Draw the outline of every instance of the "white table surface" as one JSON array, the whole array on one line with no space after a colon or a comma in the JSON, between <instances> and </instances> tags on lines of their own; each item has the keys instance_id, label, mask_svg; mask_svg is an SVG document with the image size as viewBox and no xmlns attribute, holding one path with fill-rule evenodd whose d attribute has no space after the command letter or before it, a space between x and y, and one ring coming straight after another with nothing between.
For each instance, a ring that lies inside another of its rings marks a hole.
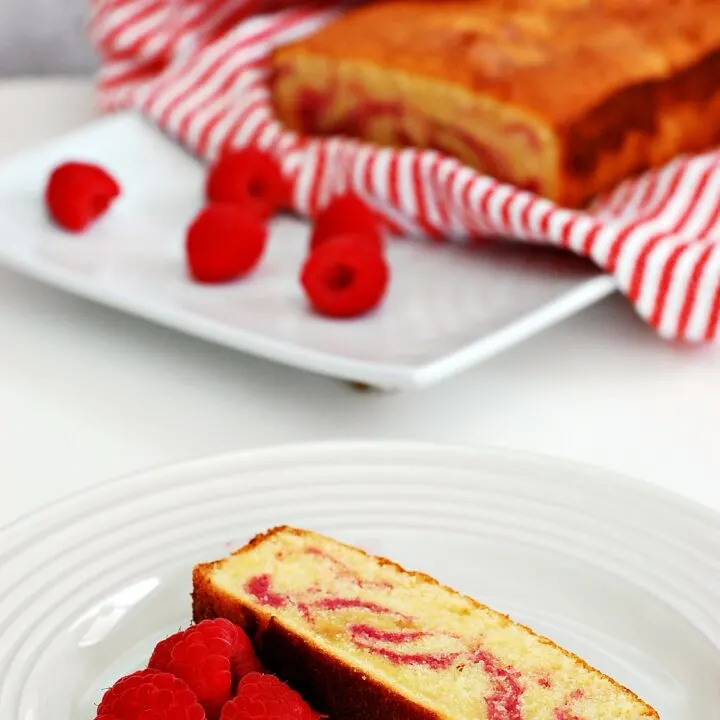
<instances>
[{"instance_id":1,"label":"white table surface","mask_svg":"<svg viewBox=\"0 0 720 720\"><path fill-rule=\"evenodd\" d=\"M0 269L0 525L67 493L120 474L201 455L272 444L325 439L414 439L511 447L574 459L610 468L680 492L720 511L720 347L675 347L655 338L620 297L611 299L463 375L428 390L402 394L358 393L337 382L241 355L88 303ZM93 93L88 80L54 80L0 82L0 160L78 126L94 117Z\"/></svg>"}]
</instances>

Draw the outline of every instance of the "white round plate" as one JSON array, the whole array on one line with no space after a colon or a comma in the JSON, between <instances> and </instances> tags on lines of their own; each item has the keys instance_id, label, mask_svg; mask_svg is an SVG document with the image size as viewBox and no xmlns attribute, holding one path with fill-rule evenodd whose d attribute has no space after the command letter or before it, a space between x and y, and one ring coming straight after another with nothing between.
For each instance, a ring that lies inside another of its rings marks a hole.
<instances>
[{"instance_id":1,"label":"white round plate","mask_svg":"<svg viewBox=\"0 0 720 720\"><path fill-rule=\"evenodd\" d=\"M677 497L592 469L513 454L422 445L358 443L277 448L206 460L114 481L58 503L0 532L0 717L4 720L90 720L103 688L146 662L154 642L189 622L192 564L221 557L256 532L286 522L318 530L390 557L411 568L423 570L534 627L633 689L658 709L663 720L716 720L720 715L720 517Z\"/></svg>"}]
</instances>

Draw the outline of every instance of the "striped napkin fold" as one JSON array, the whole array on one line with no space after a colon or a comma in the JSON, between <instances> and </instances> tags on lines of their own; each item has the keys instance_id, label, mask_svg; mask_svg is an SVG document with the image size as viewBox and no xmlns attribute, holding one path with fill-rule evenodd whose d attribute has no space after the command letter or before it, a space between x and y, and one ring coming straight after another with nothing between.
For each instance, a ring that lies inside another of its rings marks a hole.
<instances>
[{"instance_id":1,"label":"striped napkin fold","mask_svg":"<svg viewBox=\"0 0 720 720\"><path fill-rule=\"evenodd\" d=\"M302 215L312 214L334 195L351 188L381 212L398 231L465 241L490 234L565 248L586 257L615 277L619 289L633 304L640 316L663 337L691 342L713 341L717 337L720 314L720 151L677 159L661 169L624 183L585 211L570 211L527 192L497 182L435 151L382 149L345 138L305 139L284 129L275 119L267 85L269 56L275 47L312 33L342 12L341 5L315 2L297 8L281 0L93 0L90 33L102 59L98 83L102 110L136 109L196 155L209 160L231 147L254 145L275 153L292 184L294 209Z\"/></svg>"}]
</instances>

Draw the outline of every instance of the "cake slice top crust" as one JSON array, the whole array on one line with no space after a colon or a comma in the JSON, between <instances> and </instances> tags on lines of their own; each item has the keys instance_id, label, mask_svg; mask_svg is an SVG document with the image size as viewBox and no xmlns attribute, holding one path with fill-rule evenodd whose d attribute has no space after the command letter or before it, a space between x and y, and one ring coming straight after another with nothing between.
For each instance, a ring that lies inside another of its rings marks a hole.
<instances>
[{"instance_id":1,"label":"cake slice top crust","mask_svg":"<svg viewBox=\"0 0 720 720\"><path fill-rule=\"evenodd\" d=\"M352 10L312 36L278 51L276 60L282 65L284 55L299 52L340 60L363 61L393 70L455 83L515 105L558 128L568 125L622 90L645 83L666 80L697 64L708 63L713 67L700 68L696 82L684 85L684 93L692 92L700 102L717 91L717 73L720 66L720 26L717 0L490 0L391 0L368 4Z\"/></svg>"},{"instance_id":2,"label":"cake slice top crust","mask_svg":"<svg viewBox=\"0 0 720 720\"><path fill-rule=\"evenodd\" d=\"M410 573L388 561L314 533L284 527L268 532L225 560L198 568L195 573L223 594L235 598L262 619L261 624L272 621L341 661L393 688L399 694L448 720L635 720L657 718L655 711L631 693L575 657L506 617L418 573Z\"/></svg>"}]
</instances>

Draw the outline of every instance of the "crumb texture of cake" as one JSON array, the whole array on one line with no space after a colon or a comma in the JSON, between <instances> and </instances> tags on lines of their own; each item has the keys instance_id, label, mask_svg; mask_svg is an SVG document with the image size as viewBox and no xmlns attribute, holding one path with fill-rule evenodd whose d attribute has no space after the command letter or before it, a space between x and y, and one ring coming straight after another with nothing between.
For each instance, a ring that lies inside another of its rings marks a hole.
<instances>
[{"instance_id":1,"label":"crumb texture of cake","mask_svg":"<svg viewBox=\"0 0 720 720\"><path fill-rule=\"evenodd\" d=\"M344 134L388 146L409 146L438 149L491 176L537 192L565 206L580 206L633 173L662 165L678 154L705 151L720 142L720 26L717 0L476 0L432 2L425 0L382 0L353 9L314 35L277 50L273 58L272 94L277 114L288 127L308 135Z\"/></svg>"},{"instance_id":2,"label":"crumb texture of cake","mask_svg":"<svg viewBox=\"0 0 720 720\"><path fill-rule=\"evenodd\" d=\"M268 668L298 688L317 709L329 713L333 720L370 720L393 717L405 720L647 720L659 718L656 712L639 698L575 656L497 612L442 585L426 575L406 571L391 562L311 532L282 526L258 537L226 559L196 567L193 576L193 608L195 621L221 616L244 626L255 639L259 655Z\"/></svg>"}]
</instances>

